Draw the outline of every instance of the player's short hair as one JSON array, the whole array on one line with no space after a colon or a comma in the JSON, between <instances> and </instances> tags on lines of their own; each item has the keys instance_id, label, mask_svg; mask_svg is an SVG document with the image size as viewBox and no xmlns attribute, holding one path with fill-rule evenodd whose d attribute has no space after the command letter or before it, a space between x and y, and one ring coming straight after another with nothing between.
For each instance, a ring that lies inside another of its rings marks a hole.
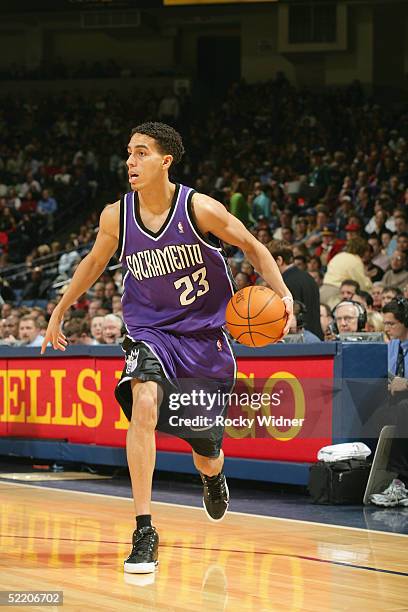
<instances>
[{"instance_id":1,"label":"player's short hair","mask_svg":"<svg viewBox=\"0 0 408 612\"><path fill-rule=\"evenodd\" d=\"M185 151L180 134L172 127L166 124L159 122L145 122L132 129L131 136L137 133L149 136L155 140L160 150L164 154L170 154L173 158L173 164L177 164L181 159Z\"/></svg>"}]
</instances>

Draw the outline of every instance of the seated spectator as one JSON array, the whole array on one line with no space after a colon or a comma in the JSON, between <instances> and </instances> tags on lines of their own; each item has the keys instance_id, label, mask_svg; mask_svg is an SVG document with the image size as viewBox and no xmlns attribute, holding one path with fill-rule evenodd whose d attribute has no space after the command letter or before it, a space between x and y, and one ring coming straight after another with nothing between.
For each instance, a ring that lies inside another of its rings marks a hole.
<instances>
[{"instance_id":1,"label":"seated spectator","mask_svg":"<svg viewBox=\"0 0 408 612\"><path fill-rule=\"evenodd\" d=\"M385 287L396 286L403 287L408 281L408 270L406 269L407 263L407 258L406 254L401 251L396 250L391 257L390 268L383 276L382 281Z\"/></svg>"},{"instance_id":2,"label":"seated spectator","mask_svg":"<svg viewBox=\"0 0 408 612\"><path fill-rule=\"evenodd\" d=\"M381 280L384 274L383 270L372 262L374 253L373 248L370 244L367 244L367 248L363 256L362 255L362 260L364 264L364 268L366 276L371 279L373 283Z\"/></svg>"},{"instance_id":3,"label":"seated spectator","mask_svg":"<svg viewBox=\"0 0 408 612\"><path fill-rule=\"evenodd\" d=\"M43 344L44 336L40 334L41 328L39 321L35 318L30 315L25 315L20 319L19 326L19 338L21 346L32 347L39 347Z\"/></svg>"},{"instance_id":4,"label":"seated spectator","mask_svg":"<svg viewBox=\"0 0 408 612\"><path fill-rule=\"evenodd\" d=\"M353 301L342 301L334 308L333 313L334 321L339 334L354 333L359 331L363 331L362 326L362 316L366 316L366 312L364 306Z\"/></svg>"},{"instance_id":5,"label":"seated spectator","mask_svg":"<svg viewBox=\"0 0 408 612\"><path fill-rule=\"evenodd\" d=\"M92 340L92 344L103 344L102 329L104 317L97 315L92 317L91 322L90 329L90 333Z\"/></svg>"},{"instance_id":6,"label":"seated spectator","mask_svg":"<svg viewBox=\"0 0 408 612\"><path fill-rule=\"evenodd\" d=\"M87 322L83 319L79 318L74 318L64 324L63 328L63 332L68 340L69 344L76 345L88 345L93 344L89 326Z\"/></svg>"},{"instance_id":7,"label":"seated spectator","mask_svg":"<svg viewBox=\"0 0 408 612\"><path fill-rule=\"evenodd\" d=\"M319 290L323 283L323 273L320 271L310 271L312 272L308 272L308 273L314 280L319 288Z\"/></svg>"},{"instance_id":8,"label":"seated spectator","mask_svg":"<svg viewBox=\"0 0 408 612\"><path fill-rule=\"evenodd\" d=\"M345 241L340 239L336 237L334 224L329 224L323 227L321 234L322 238L322 242L315 250L315 255L319 257L321 261L323 266L327 266L328 262L338 253L342 251L345 245Z\"/></svg>"},{"instance_id":9,"label":"seated spectator","mask_svg":"<svg viewBox=\"0 0 408 612\"><path fill-rule=\"evenodd\" d=\"M251 222L251 217L250 210L247 199L248 197L248 184L245 178L238 178L233 185L233 192L230 199L229 207L230 213L240 220L247 228Z\"/></svg>"},{"instance_id":10,"label":"seated spectator","mask_svg":"<svg viewBox=\"0 0 408 612\"><path fill-rule=\"evenodd\" d=\"M247 273L239 272L235 277L235 282L237 286L238 290L251 286L252 282L251 284L250 278Z\"/></svg>"},{"instance_id":11,"label":"seated spectator","mask_svg":"<svg viewBox=\"0 0 408 612\"><path fill-rule=\"evenodd\" d=\"M123 323L121 318L116 315L109 314L104 317L102 324L102 339L105 344L120 344L122 337L122 333Z\"/></svg>"},{"instance_id":12,"label":"seated spectator","mask_svg":"<svg viewBox=\"0 0 408 612\"><path fill-rule=\"evenodd\" d=\"M54 218L57 211L58 206L56 201L49 193L48 189L44 189L42 192L41 198L38 202L37 207L37 213L46 217L47 219L47 226L50 231L53 231L54 225Z\"/></svg>"},{"instance_id":13,"label":"seated spectator","mask_svg":"<svg viewBox=\"0 0 408 612\"><path fill-rule=\"evenodd\" d=\"M328 305L324 304L320 304L320 321L322 330L324 337L325 338L331 324L332 324L333 320L332 312Z\"/></svg>"},{"instance_id":14,"label":"seated spectator","mask_svg":"<svg viewBox=\"0 0 408 612\"><path fill-rule=\"evenodd\" d=\"M372 281L365 275L364 266L361 257L365 254L367 242L361 238L354 238L347 242L344 252L339 253L329 262L320 292L320 301L334 307L340 300L339 290L342 282L347 279L357 281L363 290L370 291L372 287Z\"/></svg>"},{"instance_id":15,"label":"seated spectator","mask_svg":"<svg viewBox=\"0 0 408 612\"><path fill-rule=\"evenodd\" d=\"M11 314L4 319L3 320L3 339L2 344L12 345L18 343L19 335L19 317L15 315Z\"/></svg>"},{"instance_id":16,"label":"seated spectator","mask_svg":"<svg viewBox=\"0 0 408 612\"><path fill-rule=\"evenodd\" d=\"M305 273L307 270L307 260L305 256L301 255L295 255L293 259L293 262L296 267L300 270L304 271Z\"/></svg>"},{"instance_id":17,"label":"seated spectator","mask_svg":"<svg viewBox=\"0 0 408 612\"><path fill-rule=\"evenodd\" d=\"M92 300L101 300L102 304L103 304L105 297L105 284L102 282L96 282L93 287Z\"/></svg>"},{"instance_id":18,"label":"seated spectator","mask_svg":"<svg viewBox=\"0 0 408 612\"><path fill-rule=\"evenodd\" d=\"M268 190L268 186L256 181L254 185L254 197L252 203L252 214L254 219L257 220L261 218L269 220L271 213L271 199L267 194Z\"/></svg>"},{"instance_id":19,"label":"seated spectator","mask_svg":"<svg viewBox=\"0 0 408 612\"><path fill-rule=\"evenodd\" d=\"M112 298L112 314L116 314L122 318L122 305L121 296L119 295L114 295Z\"/></svg>"},{"instance_id":20,"label":"seated spectator","mask_svg":"<svg viewBox=\"0 0 408 612\"><path fill-rule=\"evenodd\" d=\"M372 311L367 313L367 323L366 328L367 332L384 332L385 329L383 317L381 313L376 311Z\"/></svg>"},{"instance_id":21,"label":"seated spectator","mask_svg":"<svg viewBox=\"0 0 408 612\"><path fill-rule=\"evenodd\" d=\"M305 343L317 343L321 342L320 338L308 330L304 328L305 322L305 316L307 312L305 305L301 302L295 300L293 308L293 315L291 321L289 334L302 334L304 344Z\"/></svg>"},{"instance_id":22,"label":"seated spectator","mask_svg":"<svg viewBox=\"0 0 408 612\"><path fill-rule=\"evenodd\" d=\"M346 279L341 283L340 290L340 296L342 301L348 301L353 300L356 293L360 290L360 286L358 282L351 279Z\"/></svg>"},{"instance_id":23,"label":"seated spectator","mask_svg":"<svg viewBox=\"0 0 408 612\"><path fill-rule=\"evenodd\" d=\"M258 276L255 272L253 267L251 263L247 260L243 260L242 264L241 265L241 272L247 274L250 280L250 284L255 284L256 280L257 280Z\"/></svg>"},{"instance_id":24,"label":"seated spectator","mask_svg":"<svg viewBox=\"0 0 408 612\"><path fill-rule=\"evenodd\" d=\"M98 299L96 300L94 299L89 302L88 311L88 315L89 319L93 319L96 315L98 315L99 310L102 308L102 300Z\"/></svg>"},{"instance_id":25,"label":"seated spectator","mask_svg":"<svg viewBox=\"0 0 408 612\"><path fill-rule=\"evenodd\" d=\"M382 246L380 238L375 234L374 234L369 237L368 242L371 246L373 250L371 262L376 266L380 267L384 272L389 267L390 259L387 255L382 252Z\"/></svg>"},{"instance_id":26,"label":"seated spectator","mask_svg":"<svg viewBox=\"0 0 408 612\"><path fill-rule=\"evenodd\" d=\"M65 252L61 256L58 263L58 274L65 277L69 277L72 272L72 269L75 263L78 263L81 259L80 255L76 250L74 244L69 240L65 245Z\"/></svg>"},{"instance_id":27,"label":"seated spectator","mask_svg":"<svg viewBox=\"0 0 408 612\"><path fill-rule=\"evenodd\" d=\"M386 228L384 228L381 232L380 236L382 247L382 253L386 255L389 259L396 248L392 247L391 243L393 235L393 232L392 232Z\"/></svg>"},{"instance_id":28,"label":"seated spectator","mask_svg":"<svg viewBox=\"0 0 408 612\"><path fill-rule=\"evenodd\" d=\"M355 294L353 298L353 302L354 301L361 304L365 309L367 313L373 311L373 299L369 292L358 290Z\"/></svg>"},{"instance_id":29,"label":"seated spectator","mask_svg":"<svg viewBox=\"0 0 408 612\"><path fill-rule=\"evenodd\" d=\"M381 311L383 306L382 301L382 296L384 288L382 283L376 282L373 284L373 288L371 292L371 293L373 300L373 309L377 311Z\"/></svg>"},{"instance_id":30,"label":"seated spectator","mask_svg":"<svg viewBox=\"0 0 408 612\"><path fill-rule=\"evenodd\" d=\"M402 291L398 288L400 287L387 287L383 289L382 298L382 308L394 299L402 296Z\"/></svg>"},{"instance_id":31,"label":"seated spectator","mask_svg":"<svg viewBox=\"0 0 408 612\"><path fill-rule=\"evenodd\" d=\"M112 308L112 298L113 296L116 292L116 287L115 283L111 280L109 280L109 281L105 283L105 297L104 295L103 305L105 306L111 310Z\"/></svg>"}]
</instances>

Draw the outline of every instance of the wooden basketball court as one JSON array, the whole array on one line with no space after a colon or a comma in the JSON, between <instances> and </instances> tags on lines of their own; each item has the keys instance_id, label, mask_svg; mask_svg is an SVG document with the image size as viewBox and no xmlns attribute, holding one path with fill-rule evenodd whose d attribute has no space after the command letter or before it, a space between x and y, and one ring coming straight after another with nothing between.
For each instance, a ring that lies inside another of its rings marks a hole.
<instances>
[{"instance_id":1,"label":"wooden basketball court","mask_svg":"<svg viewBox=\"0 0 408 612\"><path fill-rule=\"evenodd\" d=\"M128 553L134 518L132 501L124 498L54 489L2 481L0 485L0 562L1 590L64 591L63 608L38 606L36 610L101 610L185 611L205 610L211 612L230 610L322 612L346 610L377 611L408 611L408 536L229 512L220 524L209 522L202 509L155 502L153 510L161 540L158 572L148 575L124 575L122 565Z\"/></svg>"}]
</instances>

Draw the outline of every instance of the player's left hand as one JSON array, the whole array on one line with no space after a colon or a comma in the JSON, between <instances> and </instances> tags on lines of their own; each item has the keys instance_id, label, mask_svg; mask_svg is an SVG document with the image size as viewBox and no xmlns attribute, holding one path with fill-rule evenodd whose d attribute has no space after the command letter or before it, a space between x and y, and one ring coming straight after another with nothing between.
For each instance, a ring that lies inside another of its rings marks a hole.
<instances>
[{"instance_id":1,"label":"player's left hand","mask_svg":"<svg viewBox=\"0 0 408 612\"><path fill-rule=\"evenodd\" d=\"M285 306L285 308L287 315L287 322L283 331L283 336L285 336L289 332L293 314L293 301L291 300L286 300L286 298L283 302Z\"/></svg>"},{"instance_id":2,"label":"player's left hand","mask_svg":"<svg viewBox=\"0 0 408 612\"><path fill-rule=\"evenodd\" d=\"M392 395L404 391L408 391L408 380L404 378L396 376L390 383L388 387L388 388Z\"/></svg>"}]
</instances>

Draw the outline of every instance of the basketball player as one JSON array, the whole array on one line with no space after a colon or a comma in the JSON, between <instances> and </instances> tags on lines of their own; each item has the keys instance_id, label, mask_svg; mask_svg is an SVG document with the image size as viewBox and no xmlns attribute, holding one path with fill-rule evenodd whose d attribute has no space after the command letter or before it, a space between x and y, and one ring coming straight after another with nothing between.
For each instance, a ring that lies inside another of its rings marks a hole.
<instances>
[{"instance_id":1,"label":"basketball player","mask_svg":"<svg viewBox=\"0 0 408 612\"><path fill-rule=\"evenodd\" d=\"M115 394L130 423L127 435L127 452L136 516L132 550L124 565L125 571L132 573L151 573L158 564L158 533L151 523L151 490L156 451L154 433L168 407L169 391L177 380L194 379L214 381L223 389L231 390L235 374L235 359L223 330L226 306L234 291L219 241L236 245L275 292L282 297L290 320L293 300L270 253L249 231L218 202L185 186L171 182L168 175L171 165L179 161L184 151L181 136L172 128L162 123L148 122L133 129L129 143L127 164L131 191L115 203L106 207L101 214L99 230L93 249L80 263L66 292L52 314L42 347L42 354L50 341L55 349L65 350L67 342L60 328L64 313L100 276L113 254L118 250L124 273L123 315L127 333L123 346L126 356L126 363ZM224 427L214 427L202 433L192 432L191 438L185 437L191 446L194 463L202 479L204 489L203 506L210 519L221 520L228 508L229 494L223 470L224 457L221 448Z\"/></svg>"}]
</instances>

